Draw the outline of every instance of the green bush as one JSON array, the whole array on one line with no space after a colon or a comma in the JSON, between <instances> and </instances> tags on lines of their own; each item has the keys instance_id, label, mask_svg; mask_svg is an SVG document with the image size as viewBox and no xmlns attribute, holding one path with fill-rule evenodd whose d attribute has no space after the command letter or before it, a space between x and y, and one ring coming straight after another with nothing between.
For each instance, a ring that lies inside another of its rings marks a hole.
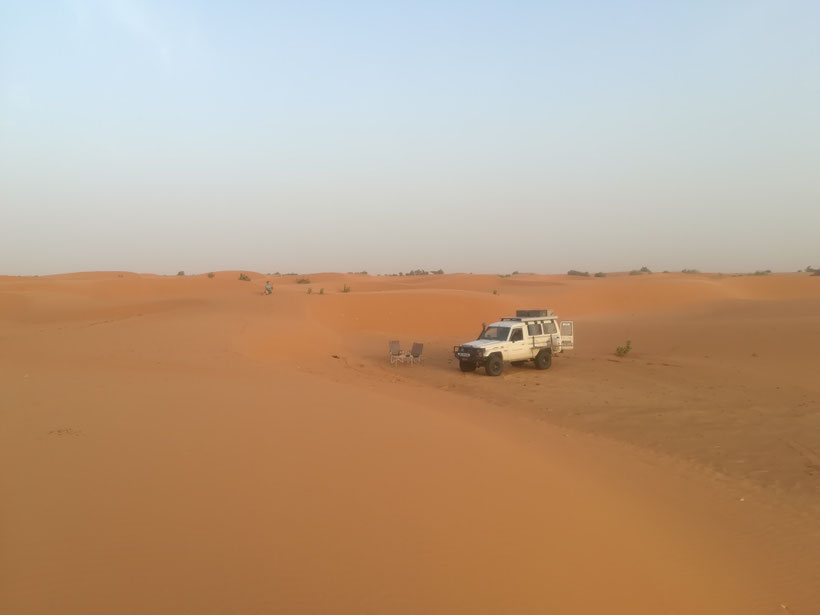
<instances>
[{"instance_id":1,"label":"green bush","mask_svg":"<svg viewBox=\"0 0 820 615\"><path fill-rule=\"evenodd\" d=\"M213 272L209 272L207 275L208 278L213 278L215 277L215 273Z\"/></svg>"},{"instance_id":2,"label":"green bush","mask_svg":"<svg viewBox=\"0 0 820 615\"><path fill-rule=\"evenodd\" d=\"M183 271L179 271L177 274L177 276L185 276L185 272Z\"/></svg>"},{"instance_id":3,"label":"green bush","mask_svg":"<svg viewBox=\"0 0 820 615\"><path fill-rule=\"evenodd\" d=\"M648 267L644 266L639 270L642 273L647 273L651 274L652 272Z\"/></svg>"},{"instance_id":4,"label":"green bush","mask_svg":"<svg viewBox=\"0 0 820 615\"><path fill-rule=\"evenodd\" d=\"M239 278L237 278L241 281L251 281L250 277L244 273L240 273Z\"/></svg>"},{"instance_id":5,"label":"green bush","mask_svg":"<svg viewBox=\"0 0 820 615\"><path fill-rule=\"evenodd\" d=\"M700 273L699 270L695 269L684 269L683 268L682 273L687 274L696 274Z\"/></svg>"},{"instance_id":6,"label":"green bush","mask_svg":"<svg viewBox=\"0 0 820 615\"><path fill-rule=\"evenodd\" d=\"M307 292L307 294L312 294L312 287L308 287Z\"/></svg>"},{"instance_id":7,"label":"green bush","mask_svg":"<svg viewBox=\"0 0 820 615\"><path fill-rule=\"evenodd\" d=\"M323 295L324 293L324 288L320 288L319 295Z\"/></svg>"},{"instance_id":8,"label":"green bush","mask_svg":"<svg viewBox=\"0 0 820 615\"><path fill-rule=\"evenodd\" d=\"M627 355L631 350L632 346L631 345L631 340L627 340L625 346L618 346L615 351L615 354L619 357L623 357Z\"/></svg>"},{"instance_id":9,"label":"green bush","mask_svg":"<svg viewBox=\"0 0 820 615\"><path fill-rule=\"evenodd\" d=\"M345 284L341 292L344 293L349 293L351 290L351 288L347 285Z\"/></svg>"},{"instance_id":10,"label":"green bush","mask_svg":"<svg viewBox=\"0 0 820 615\"><path fill-rule=\"evenodd\" d=\"M299 278L296 283L299 284L309 284L310 282L311 281L307 278Z\"/></svg>"},{"instance_id":11,"label":"green bush","mask_svg":"<svg viewBox=\"0 0 820 615\"><path fill-rule=\"evenodd\" d=\"M772 273L771 270L757 270L759 271L755 271L752 275L759 276L763 276L768 275Z\"/></svg>"},{"instance_id":12,"label":"green bush","mask_svg":"<svg viewBox=\"0 0 820 615\"><path fill-rule=\"evenodd\" d=\"M631 270L629 273L629 275L642 275L642 272L638 270Z\"/></svg>"},{"instance_id":13,"label":"green bush","mask_svg":"<svg viewBox=\"0 0 820 615\"><path fill-rule=\"evenodd\" d=\"M594 274L594 277L599 278L607 277L605 276L608 275L604 272L598 272Z\"/></svg>"},{"instance_id":14,"label":"green bush","mask_svg":"<svg viewBox=\"0 0 820 615\"><path fill-rule=\"evenodd\" d=\"M495 295L498 295L498 291L499 290L495 289L491 292Z\"/></svg>"},{"instance_id":15,"label":"green bush","mask_svg":"<svg viewBox=\"0 0 820 615\"><path fill-rule=\"evenodd\" d=\"M589 272L584 272L576 270L569 270L566 275L575 276L579 276L588 277L590 276Z\"/></svg>"}]
</instances>

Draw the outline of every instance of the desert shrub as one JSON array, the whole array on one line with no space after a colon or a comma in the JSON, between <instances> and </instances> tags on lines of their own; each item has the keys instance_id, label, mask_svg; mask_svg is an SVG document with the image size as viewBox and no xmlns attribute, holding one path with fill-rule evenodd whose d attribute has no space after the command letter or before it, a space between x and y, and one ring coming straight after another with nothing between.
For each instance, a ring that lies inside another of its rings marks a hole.
<instances>
[{"instance_id":1,"label":"desert shrub","mask_svg":"<svg viewBox=\"0 0 820 615\"><path fill-rule=\"evenodd\" d=\"M498 274L499 277L503 278L507 278L511 277L512 274Z\"/></svg>"},{"instance_id":2,"label":"desert shrub","mask_svg":"<svg viewBox=\"0 0 820 615\"><path fill-rule=\"evenodd\" d=\"M519 275L519 271L515 270L517 271L513 271L511 275Z\"/></svg>"},{"instance_id":3,"label":"desert shrub","mask_svg":"<svg viewBox=\"0 0 820 615\"><path fill-rule=\"evenodd\" d=\"M639 271L642 273L647 273L651 274L652 272L648 267L644 266L642 267L641 267Z\"/></svg>"},{"instance_id":4,"label":"desert shrub","mask_svg":"<svg viewBox=\"0 0 820 615\"><path fill-rule=\"evenodd\" d=\"M771 274L771 270L756 270L753 275L758 276L762 276Z\"/></svg>"},{"instance_id":5,"label":"desert shrub","mask_svg":"<svg viewBox=\"0 0 820 615\"><path fill-rule=\"evenodd\" d=\"M296 281L297 284L309 284L310 282L311 281L307 278L301 278Z\"/></svg>"},{"instance_id":6,"label":"desert shrub","mask_svg":"<svg viewBox=\"0 0 820 615\"><path fill-rule=\"evenodd\" d=\"M618 346L615 350L615 354L619 357L623 357L627 355L631 350L632 346L631 345L631 340L627 340L625 346Z\"/></svg>"},{"instance_id":7,"label":"desert shrub","mask_svg":"<svg viewBox=\"0 0 820 615\"><path fill-rule=\"evenodd\" d=\"M324 288L320 288L318 295L319 293L319 295L323 295L324 293Z\"/></svg>"},{"instance_id":8,"label":"desert shrub","mask_svg":"<svg viewBox=\"0 0 820 615\"><path fill-rule=\"evenodd\" d=\"M250 277L246 274L241 272L238 279L241 281L251 281Z\"/></svg>"},{"instance_id":9,"label":"desert shrub","mask_svg":"<svg viewBox=\"0 0 820 615\"><path fill-rule=\"evenodd\" d=\"M347 285L345 284L341 292L344 293L349 293L351 290L351 288Z\"/></svg>"},{"instance_id":10,"label":"desert shrub","mask_svg":"<svg viewBox=\"0 0 820 615\"><path fill-rule=\"evenodd\" d=\"M498 295L498 291L499 290L495 289L491 292L495 295Z\"/></svg>"},{"instance_id":11,"label":"desert shrub","mask_svg":"<svg viewBox=\"0 0 820 615\"><path fill-rule=\"evenodd\" d=\"M604 272L598 272L594 274L594 277L599 278L607 277L605 276L608 275Z\"/></svg>"},{"instance_id":12,"label":"desert shrub","mask_svg":"<svg viewBox=\"0 0 820 615\"><path fill-rule=\"evenodd\" d=\"M185 272L183 271L179 271L177 274L177 276L185 276Z\"/></svg>"},{"instance_id":13,"label":"desert shrub","mask_svg":"<svg viewBox=\"0 0 820 615\"><path fill-rule=\"evenodd\" d=\"M631 270L629 273L629 275L642 275L642 272L638 270Z\"/></svg>"},{"instance_id":14,"label":"desert shrub","mask_svg":"<svg viewBox=\"0 0 820 615\"><path fill-rule=\"evenodd\" d=\"M695 269L684 269L683 268L682 273L687 274L696 274L700 273L699 270Z\"/></svg>"},{"instance_id":15,"label":"desert shrub","mask_svg":"<svg viewBox=\"0 0 820 615\"><path fill-rule=\"evenodd\" d=\"M590 276L589 272L584 272L576 270L569 270L566 275L575 276L581 276L588 277Z\"/></svg>"},{"instance_id":16,"label":"desert shrub","mask_svg":"<svg viewBox=\"0 0 820 615\"><path fill-rule=\"evenodd\" d=\"M808 272L812 273L817 271L820 270L820 269L817 269L812 266L807 266L805 270L807 272Z\"/></svg>"},{"instance_id":17,"label":"desert shrub","mask_svg":"<svg viewBox=\"0 0 820 615\"><path fill-rule=\"evenodd\" d=\"M307 294L312 294L312 287L308 287L307 292Z\"/></svg>"},{"instance_id":18,"label":"desert shrub","mask_svg":"<svg viewBox=\"0 0 820 615\"><path fill-rule=\"evenodd\" d=\"M213 278L215 277L215 273L213 272L209 272L207 275L208 278Z\"/></svg>"},{"instance_id":19,"label":"desert shrub","mask_svg":"<svg viewBox=\"0 0 820 615\"><path fill-rule=\"evenodd\" d=\"M816 270L812 273L812 277L819 276L820 276L820 270Z\"/></svg>"},{"instance_id":20,"label":"desert shrub","mask_svg":"<svg viewBox=\"0 0 820 615\"><path fill-rule=\"evenodd\" d=\"M431 272L432 274L437 275L442 275L445 273L443 269L439 269Z\"/></svg>"}]
</instances>

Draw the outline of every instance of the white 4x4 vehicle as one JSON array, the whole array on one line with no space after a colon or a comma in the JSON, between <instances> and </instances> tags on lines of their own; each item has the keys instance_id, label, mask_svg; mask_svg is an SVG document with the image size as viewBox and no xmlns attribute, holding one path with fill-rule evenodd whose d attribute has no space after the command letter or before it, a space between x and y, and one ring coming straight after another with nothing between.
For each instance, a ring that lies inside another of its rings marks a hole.
<instances>
[{"instance_id":1,"label":"white 4x4 vehicle","mask_svg":"<svg viewBox=\"0 0 820 615\"><path fill-rule=\"evenodd\" d=\"M454 347L454 355L458 359L461 372L471 372L483 365L487 375L496 376L502 374L504 362L508 361L515 365L520 365L527 361L533 361L537 369L547 369L551 366L552 355L574 347L573 330L573 321L559 321L551 310L518 310L516 317L508 317L484 327L481 334L477 340Z\"/></svg>"}]
</instances>

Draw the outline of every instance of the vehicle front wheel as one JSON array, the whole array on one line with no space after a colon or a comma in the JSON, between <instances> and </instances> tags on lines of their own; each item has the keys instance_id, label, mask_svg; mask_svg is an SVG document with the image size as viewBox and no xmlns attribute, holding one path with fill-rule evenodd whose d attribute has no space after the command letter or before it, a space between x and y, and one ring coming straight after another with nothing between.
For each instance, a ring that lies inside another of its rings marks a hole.
<instances>
[{"instance_id":1,"label":"vehicle front wheel","mask_svg":"<svg viewBox=\"0 0 820 615\"><path fill-rule=\"evenodd\" d=\"M503 368L503 362L501 356L495 355L490 357L487 361L485 365L485 371L488 376L498 376L502 374Z\"/></svg>"},{"instance_id":2,"label":"vehicle front wheel","mask_svg":"<svg viewBox=\"0 0 820 615\"><path fill-rule=\"evenodd\" d=\"M472 372L476 370L477 366L475 362L460 360L459 363L460 370L463 372Z\"/></svg>"},{"instance_id":3,"label":"vehicle front wheel","mask_svg":"<svg viewBox=\"0 0 820 615\"><path fill-rule=\"evenodd\" d=\"M548 369L551 365L552 354L550 350L547 349L543 349L536 355L535 360L535 365L537 369L543 370Z\"/></svg>"}]
</instances>

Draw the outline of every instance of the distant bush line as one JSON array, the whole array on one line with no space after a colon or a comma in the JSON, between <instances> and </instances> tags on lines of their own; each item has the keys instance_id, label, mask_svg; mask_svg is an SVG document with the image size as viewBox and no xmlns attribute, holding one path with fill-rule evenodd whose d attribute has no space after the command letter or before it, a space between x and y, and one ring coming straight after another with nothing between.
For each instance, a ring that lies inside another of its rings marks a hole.
<instances>
[{"instance_id":1,"label":"distant bush line","mask_svg":"<svg viewBox=\"0 0 820 615\"><path fill-rule=\"evenodd\" d=\"M442 275L445 273L443 269L429 271L421 269L415 269L417 270L412 270L406 273L402 272L391 274L386 274L387 276L392 277L414 276L423 275Z\"/></svg>"}]
</instances>

